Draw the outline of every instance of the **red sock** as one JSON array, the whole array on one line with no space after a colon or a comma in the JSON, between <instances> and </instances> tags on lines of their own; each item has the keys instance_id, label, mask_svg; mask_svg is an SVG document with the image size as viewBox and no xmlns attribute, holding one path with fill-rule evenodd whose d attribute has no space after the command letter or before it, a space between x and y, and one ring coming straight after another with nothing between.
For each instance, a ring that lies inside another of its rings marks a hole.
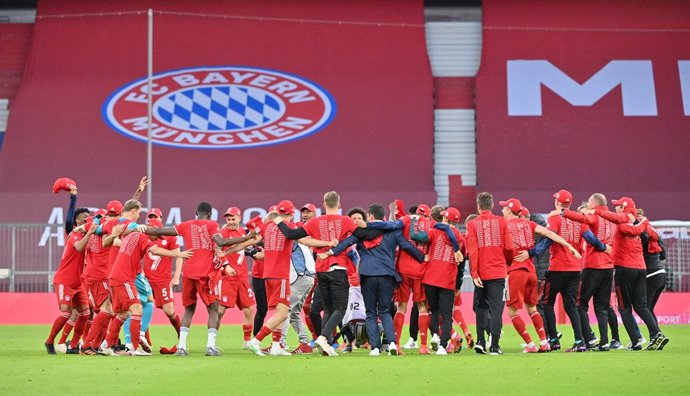
<instances>
[{"instance_id":1,"label":"red sock","mask_svg":"<svg viewBox=\"0 0 690 396\"><path fill-rule=\"evenodd\" d=\"M405 318L405 313L399 311L395 313L393 321L396 339L396 344L399 344L400 342L402 331L403 326Z\"/></svg>"},{"instance_id":2,"label":"red sock","mask_svg":"<svg viewBox=\"0 0 690 396\"><path fill-rule=\"evenodd\" d=\"M110 326L117 315L113 313L106 313L107 319L103 325L100 329L99 334L98 332L97 337L94 341L93 347L98 349L103 342L108 334ZM116 334L115 340L116 342L120 334Z\"/></svg>"},{"instance_id":3,"label":"red sock","mask_svg":"<svg viewBox=\"0 0 690 396\"><path fill-rule=\"evenodd\" d=\"M244 341L249 341L251 338L252 329L252 325L250 324L243 324L242 327L243 332L244 336Z\"/></svg>"},{"instance_id":4,"label":"red sock","mask_svg":"<svg viewBox=\"0 0 690 396\"><path fill-rule=\"evenodd\" d=\"M282 335L282 331L281 329L277 329L272 331L272 341L275 342L280 342L280 340Z\"/></svg>"},{"instance_id":5,"label":"red sock","mask_svg":"<svg viewBox=\"0 0 690 396\"><path fill-rule=\"evenodd\" d=\"M536 330L541 341L546 341L547 339L542 318L538 311L534 311L530 316L534 326Z\"/></svg>"},{"instance_id":6,"label":"red sock","mask_svg":"<svg viewBox=\"0 0 690 396\"><path fill-rule=\"evenodd\" d=\"M60 340L59 339L58 344L65 344L67 339L67 338L71 332L75 324L70 318L66 323L63 329Z\"/></svg>"},{"instance_id":7,"label":"red sock","mask_svg":"<svg viewBox=\"0 0 690 396\"><path fill-rule=\"evenodd\" d=\"M86 344L86 340L92 326L93 321L89 318L87 316L87 318L82 336L82 345L84 345Z\"/></svg>"},{"instance_id":8,"label":"red sock","mask_svg":"<svg viewBox=\"0 0 690 396\"><path fill-rule=\"evenodd\" d=\"M74 327L74 334L70 344L70 348L73 349L78 347L79 340L83 334L85 329L86 323L89 317L89 310L87 309L78 314L77 320Z\"/></svg>"},{"instance_id":9,"label":"red sock","mask_svg":"<svg viewBox=\"0 0 690 396\"><path fill-rule=\"evenodd\" d=\"M69 319L71 315L71 311L61 311L60 315L56 318L53 324L49 335L47 339L46 338L46 343L53 344L56 336L65 325Z\"/></svg>"},{"instance_id":10,"label":"red sock","mask_svg":"<svg viewBox=\"0 0 690 396\"><path fill-rule=\"evenodd\" d=\"M312 339L315 339L319 336L316 333L314 326L312 322L309 314L310 312L310 305L303 305L304 320L312 336ZM307 299L310 300L311 296L308 296Z\"/></svg>"},{"instance_id":11,"label":"red sock","mask_svg":"<svg viewBox=\"0 0 690 396\"><path fill-rule=\"evenodd\" d=\"M453 318L455 322L459 325L462 330L464 335L467 335L469 332L469 330L466 323L465 323L463 315L458 306L453 312Z\"/></svg>"},{"instance_id":12,"label":"red sock","mask_svg":"<svg viewBox=\"0 0 690 396\"><path fill-rule=\"evenodd\" d=\"M141 318L142 318L141 314L131 314L130 327L131 341L133 345L133 349L136 350L138 349L139 345L141 326Z\"/></svg>"},{"instance_id":13,"label":"red sock","mask_svg":"<svg viewBox=\"0 0 690 396\"><path fill-rule=\"evenodd\" d=\"M91 326L85 340L84 347L92 347L96 348L99 346L94 344L99 337L100 331L101 333L101 328L107 326L110 320L110 315L103 311L100 311L94 318Z\"/></svg>"},{"instance_id":14,"label":"red sock","mask_svg":"<svg viewBox=\"0 0 690 396\"><path fill-rule=\"evenodd\" d=\"M171 324L175 329L179 339L181 323L179 316L175 313L172 314L174 315L170 317L170 315L168 318Z\"/></svg>"},{"instance_id":15,"label":"red sock","mask_svg":"<svg viewBox=\"0 0 690 396\"><path fill-rule=\"evenodd\" d=\"M427 346L427 339L430 320L429 313L427 312L420 312L418 321L420 337L420 342L422 346Z\"/></svg>"},{"instance_id":16,"label":"red sock","mask_svg":"<svg viewBox=\"0 0 690 396\"><path fill-rule=\"evenodd\" d=\"M254 337L259 341L261 341L272 332L268 327L264 325L260 330L259 333Z\"/></svg>"},{"instance_id":17,"label":"red sock","mask_svg":"<svg viewBox=\"0 0 690 396\"><path fill-rule=\"evenodd\" d=\"M118 315L116 315L110 322L107 332L107 339L106 339L108 347L114 346L117 341L120 331L123 325L125 320ZM131 334L134 339L134 330L133 328L134 324L134 320L132 320L130 326ZM138 343L138 329L136 335ZM93 346L98 348L98 345Z\"/></svg>"},{"instance_id":18,"label":"red sock","mask_svg":"<svg viewBox=\"0 0 690 396\"><path fill-rule=\"evenodd\" d=\"M523 339L527 344L528 344L532 343L532 339L527 330L524 322L521 318L519 314L515 314L517 315L511 317L511 320L514 326L518 333Z\"/></svg>"},{"instance_id":19,"label":"red sock","mask_svg":"<svg viewBox=\"0 0 690 396\"><path fill-rule=\"evenodd\" d=\"M145 333L145 337L147 341L147 342L149 345L153 345L153 343L152 343L149 331L149 329L147 329Z\"/></svg>"}]
</instances>

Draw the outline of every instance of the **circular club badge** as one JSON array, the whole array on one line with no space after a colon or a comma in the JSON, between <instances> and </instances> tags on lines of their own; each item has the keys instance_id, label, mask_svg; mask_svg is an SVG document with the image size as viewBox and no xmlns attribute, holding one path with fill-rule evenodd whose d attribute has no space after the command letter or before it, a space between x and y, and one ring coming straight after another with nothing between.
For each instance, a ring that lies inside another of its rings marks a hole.
<instances>
[{"instance_id":1,"label":"circular club badge","mask_svg":"<svg viewBox=\"0 0 690 396\"><path fill-rule=\"evenodd\" d=\"M159 73L152 78L152 111L151 134L153 143L173 147L207 149L232 149L258 147L282 143L306 137L319 131L330 123L336 113L336 105L332 96L317 84L295 75L267 69L250 67L221 66L189 68ZM105 101L102 109L105 122L114 130L128 137L146 142L148 138L148 83L146 78L129 83L116 91Z\"/></svg>"}]
</instances>

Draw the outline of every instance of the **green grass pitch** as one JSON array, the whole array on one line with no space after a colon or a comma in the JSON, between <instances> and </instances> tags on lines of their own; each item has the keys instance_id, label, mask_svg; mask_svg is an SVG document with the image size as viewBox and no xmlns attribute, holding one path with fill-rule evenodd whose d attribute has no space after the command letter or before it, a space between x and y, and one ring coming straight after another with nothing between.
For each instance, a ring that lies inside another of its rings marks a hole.
<instances>
[{"instance_id":1,"label":"green grass pitch","mask_svg":"<svg viewBox=\"0 0 690 396\"><path fill-rule=\"evenodd\" d=\"M203 357L207 330L201 326L192 327L189 338L190 356L114 357L66 355L48 356L42 344L49 330L49 326L0 326L0 395L25 395L48 394L54 395L101 394L140 395L261 394L400 394L422 395L471 394L494 395L498 394L601 395L624 394L690 394L690 325L663 326L663 330L671 340L665 350L632 352L620 350L603 353L592 352L573 354L558 352L524 355L520 353L520 341L512 326L504 326L503 356L478 355L468 350L449 356L418 356L415 350L402 357L381 356L377 358L367 357L368 350L359 349L352 354L329 358L312 355L281 357L258 357L241 349L241 327L228 325L221 328L217 344L225 351L222 357ZM154 345L172 346L175 342L174 331L168 326L152 326ZM563 345L572 342L565 325L559 328L564 334ZM295 338L289 338L291 348L296 344Z\"/></svg>"}]
</instances>

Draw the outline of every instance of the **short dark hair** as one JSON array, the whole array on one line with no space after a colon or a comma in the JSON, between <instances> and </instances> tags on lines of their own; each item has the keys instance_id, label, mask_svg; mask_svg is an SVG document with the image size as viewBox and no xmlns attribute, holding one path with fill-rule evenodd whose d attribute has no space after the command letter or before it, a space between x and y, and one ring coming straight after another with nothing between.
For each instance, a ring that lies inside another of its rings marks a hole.
<instances>
[{"instance_id":1,"label":"short dark hair","mask_svg":"<svg viewBox=\"0 0 690 396\"><path fill-rule=\"evenodd\" d=\"M492 194L487 192L482 192L477 195L477 205L480 210L489 210L493 209L494 205L493 198Z\"/></svg>"},{"instance_id":2,"label":"short dark hair","mask_svg":"<svg viewBox=\"0 0 690 396\"><path fill-rule=\"evenodd\" d=\"M464 224L468 224L471 221L478 217L478 215L476 214L471 214L467 216L464 222Z\"/></svg>"},{"instance_id":3,"label":"short dark hair","mask_svg":"<svg viewBox=\"0 0 690 396\"><path fill-rule=\"evenodd\" d=\"M205 214L210 215L212 212L212 205L207 202L202 202L198 204L197 209L197 214Z\"/></svg>"},{"instance_id":4,"label":"short dark hair","mask_svg":"<svg viewBox=\"0 0 690 396\"><path fill-rule=\"evenodd\" d=\"M441 214L445 209L445 207L441 205L435 205L431 208L431 212L430 217L431 215L432 219L438 222L441 222L443 217Z\"/></svg>"},{"instance_id":5,"label":"short dark hair","mask_svg":"<svg viewBox=\"0 0 690 396\"><path fill-rule=\"evenodd\" d=\"M84 207L81 207L76 209L73 216L71 220L72 224L74 224L76 223L76 219L80 214L85 213L90 214L90 210L88 208Z\"/></svg>"},{"instance_id":6,"label":"short dark hair","mask_svg":"<svg viewBox=\"0 0 690 396\"><path fill-rule=\"evenodd\" d=\"M376 220L383 220L385 216L385 212L384 207L380 204L371 204L368 208L368 213L372 215Z\"/></svg>"},{"instance_id":7,"label":"short dark hair","mask_svg":"<svg viewBox=\"0 0 690 396\"><path fill-rule=\"evenodd\" d=\"M365 221L366 219L366 213L364 209L359 207L355 207L350 209L347 211L347 216L350 217L354 214L357 213L359 213Z\"/></svg>"},{"instance_id":8,"label":"short dark hair","mask_svg":"<svg viewBox=\"0 0 690 396\"><path fill-rule=\"evenodd\" d=\"M418 205L414 205L409 208L409 212L407 213L412 214L416 214L417 208L418 210Z\"/></svg>"}]
</instances>

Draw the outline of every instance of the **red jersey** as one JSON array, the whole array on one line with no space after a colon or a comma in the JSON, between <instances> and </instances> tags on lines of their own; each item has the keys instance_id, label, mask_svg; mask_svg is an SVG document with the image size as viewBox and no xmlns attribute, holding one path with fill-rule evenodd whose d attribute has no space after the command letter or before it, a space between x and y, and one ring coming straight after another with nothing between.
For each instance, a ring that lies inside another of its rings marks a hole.
<instances>
[{"instance_id":1,"label":"red jersey","mask_svg":"<svg viewBox=\"0 0 690 396\"><path fill-rule=\"evenodd\" d=\"M424 277L424 273L426 266L421 264L417 261L408 253L401 248L398 253L397 264L397 271L402 275L410 278L421 279ZM403 236L423 253L428 255L430 243L417 243L410 238L410 230L412 219L411 215L405 215L400 220L404 223ZM435 221L431 219L421 216L420 215L415 223L415 232L425 231L428 234L433 228Z\"/></svg>"},{"instance_id":2,"label":"red jersey","mask_svg":"<svg viewBox=\"0 0 690 396\"><path fill-rule=\"evenodd\" d=\"M104 224L102 228L103 234L112 234L113 228L118 225L124 225L126 232L126 228L132 221L123 217L117 219L112 219L108 221ZM119 252L118 248L112 245L107 247L108 251L108 274L111 271Z\"/></svg>"},{"instance_id":3,"label":"red jersey","mask_svg":"<svg viewBox=\"0 0 690 396\"><path fill-rule=\"evenodd\" d=\"M467 249L469 256L471 273L473 278L479 278L482 280L488 280L504 278L507 276L507 266L512 263L513 253L513 243L511 234L504 219L491 213L491 211L481 211L479 216L467 224Z\"/></svg>"},{"instance_id":4,"label":"red jersey","mask_svg":"<svg viewBox=\"0 0 690 396\"><path fill-rule=\"evenodd\" d=\"M261 279L263 279L264 260L260 259L255 259L254 257L253 261L252 274L252 278Z\"/></svg>"},{"instance_id":5,"label":"red jersey","mask_svg":"<svg viewBox=\"0 0 690 396\"><path fill-rule=\"evenodd\" d=\"M142 262L143 256L156 244L146 235L139 232L133 232L123 238L114 264L109 278L111 282L115 279L116 283L135 282L136 277L142 270Z\"/></svg>"},{"instance_id":6,"label":"red jersey","mask_svg":"<svg viewBox=\"0 0 690 396\"><path fill-rule=\"evenodd\" d=\"M52 282L65 285L75 290L81 286L81 277L84 266L85 254L85 250L81 252L77 251L74 245L83 239L84 234L76 232L72 232L67 237L62 257L59 265Z\"/></svg>"},{"instance_id":7,"label":"red jersey","mask_svg":"<svg viewBox=\"0 0 690 396\"><path fill-rule=\"evenodd\" d=\"M148 252L144 257L144 273L151 284L155 284L168 285L172 279L172 267L173 257L168 257L158 256ZM162 236L153 241L154 245L171 251L179 248L177 241L177 237L169 236Z\"/></svg>"},{"instance_id":8,"label":"red jersey","mask_svg":"<svg viewBox=\"0 0 690 396\"><path fill-rule=\"evenodd\" d=\"M237 275L231 277L226 275L223 270L220 275L229 280L248 280L248 273L247 264L245 258L244 250L232 253L224 258L224 263L226 262L236 271ZM227 227L222 227L220 230L223 237L226 238L237 238L245 236L245 231L242 227L235 230L233 230ZM226 250L230 250L229 246Z\"/></svg>"},{"instance_id":9,"label":"red jersey","mask_svg":"<svg viewBox=\"0 0 690 396\"><path fill-rule=\"evenodd\" d=\"M518 218L513 218L507 221L508 228L510 231L514 245L514 254L515 256L522 251L530 250L535 247L535 241L534 237L537 224L526 219ZM513 262L508 269L508 272L520 269L525 269L530 272L537 273L531 256L528 259L522 262L513 261Z\"/></svg>"},{"instance_id":10,"label":"red jersey","mask_svg":"<svg viewBox=\"0 0 690 396\"><path fill-rule=\"evenodd\" d=\"M455 290L456 280L458 268L458 263L455 259L454 250L452 245L448 237L444 231L433 228L427 231L430 243L429 254L430 256L428 264L422 266L417 262L418 266L427 267L423 274L422 283L451 290ZM459 231L453 227L452 230L458 242L462 255L466 255L466 243L465 239Z\"/></svg>"},{"instance_id":11,"label":"red jersey","mask_svg":"<svg viewBox=\"0 0 690 396\"><path fill-rule=\"evenodd\" d=\"M639 235L646 230L648 221L642 222L635 225L630 224L627 214L621 213L614 213L607 210L606 211L599 209L596 214L601 216L608 220L618 224L617 232L614 237L611 255L615 266L618 266L637 269L646 269L643 253L641 240Z\"/></svg>"},{"instance_id":12,"label":"red jersey","mask_svg":"<svg viewBox=\"0 0 690 396\"><path fill-rule=\"evenodd\" d=\"M597 215L588 215L578 212L569 210L565 210L563 215L567 218L588 225L597 238L604 244L612 244L617 229L617 225ZM583 267L597 269L613 269L613 261L611 255L605 252L599 251L593 246L589 244L585 244L585 253L583 256ZM607 206L600 206L594 209L608 211Z\"/></svg>"},{"instance_id":13,"label":"red jersey","mask_svg":"<svg viewBox=\"0 0 690 396\"><path fill-rule=\"evenodd\" d=\"M205 277L212 273L214 268L214 254L215 245L212 238L215 234L220 234L218 223L212 220L190 220L174 226L178 234L183 237L185 249L193 249L193 256L185 261L183 268L183 277L190 279L197 279Z\"/></svg>"},{"instance_id":14,"label":"red jersey","mask_svg":"<svg viewBox=\"0 0 690 396\"><path fill-rule=\"evenodd\" d=\"M313 238L323 241L330 241L334 239L340 240L344 239L352 233L357 227L353 220L350 217L341 215L330 215L326 214L312 219L302 226L306 233ZM316 259L316 272L327 272L332 266L337 265L347 268L347 257L344 255L330 256L326 260ZM329 247L315 249L316 253L320 253L328 251Z\"/></svg>"},{"instance_id":15,"label":"red jersey","mask_svg":"<svg viewBox=\"0 0 690 396\"><path fill-rule=\"evenodd\" d=\"M260 230L264 244L264 252L263 279L282 279L289 280L291 261L292 245L293 241L287 239L275 223L269 222L261 225ZM293 224L285 223L288 227L292 228Z\"/></svg>"},{"instance_id":16,"label":"red jersey","mask_svg":"<svg viewBox=\"0 0 690 396\"><path fill-rule=\"evenodd\" d=\"M108 259L110 247L103 247L102 241L103 239L103 235L99 235L91 234L85 250L86 266L82 276L86 279L97 280L103 280L108 278L109 272Z\"/></svg>"},{"instance_id":17,"label":"red jersey","mask_svg":"<svg viewBox=\"0 0 690 396\"><path fill-rule=\"evenodd\" d=\"M589 228L586 224L579 223L562 216L552 216L547 219L548 224L547 228L560 236L565 240L579 252L581 253L584 240L582 236ZM549 271L555 271L559 272L570 271L581 271L582 264L580 260L576 257L565 247L559 244L553 243L550 249L551 257Z\"/></svg>"}]
</instances>

